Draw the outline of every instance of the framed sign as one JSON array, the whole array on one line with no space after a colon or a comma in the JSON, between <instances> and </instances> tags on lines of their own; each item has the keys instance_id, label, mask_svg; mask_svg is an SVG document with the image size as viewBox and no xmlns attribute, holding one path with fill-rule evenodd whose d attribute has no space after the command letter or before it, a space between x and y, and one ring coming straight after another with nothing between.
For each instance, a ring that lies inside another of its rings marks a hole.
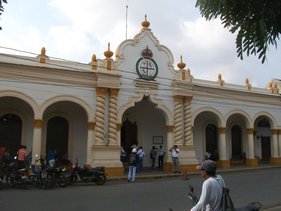
<instances>
[{"instance_id":1,"label":"framed sign","mask_svg":"<svg viewBox=\"0 0 281 211\"><path fill-rule=\"evenodd\" d=\"M163 136L153 136L153 144L163 144Z\"/></svg>"}]
</instances>

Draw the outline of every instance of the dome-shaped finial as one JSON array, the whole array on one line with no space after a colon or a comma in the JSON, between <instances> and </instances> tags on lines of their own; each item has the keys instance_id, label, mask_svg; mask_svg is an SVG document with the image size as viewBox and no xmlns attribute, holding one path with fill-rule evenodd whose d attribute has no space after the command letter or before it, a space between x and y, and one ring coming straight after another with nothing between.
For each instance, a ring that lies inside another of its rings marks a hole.
<instances>
[{"instance_id":1,"label":"dome-shaped finial","mask_svg":"<svg viewBox=\"0 0 281 211\"><path fill-rule=\"evenodd\" d=\"M150 26L150 22L148 21L147 20L147 15L145 15L145 20L141 23L143 27L144 28L148 28Z\"/></svg>"},{"instance_id":2,"label":"dome-shaped finial","mask_svg":"<svg viewBox=\"0 0 281 211\"><path fill-rule=\"evenodd\" d=\"M111 52L110 49L110 43L108 43L108 50L104 52L104 56L107 58L111 58L113 54L112 50Z\"/></svg>"},{"instance_id":3,"label":"dome-shaped finial","mask_svg":"<svg viewBox=\"0 0 281 211\"><path fill-rule=\"evenodd\" d=\"M182 56L180 56L180 63L177 64L178 68L180 69L184 69L186 65L187 64L183 63Z\"/></svg>"},{"instance_id":4,"label":"dome-shaped finial","mask_svg":"<svg viewBox=\"0 0 281 211\"><path fill-rule=\"evenodd\" d=\"M45 56L46 55L46 51L45 47L42 47L41 50L41 56Z\"/></svg>"},{"instance_id":5,"label":"dome-shaped finial","mask_svg":"<svg viewBox=\"0 0 281 211\"><path fill-rule=\"evenodd\" d=\"M97 59L95 54L93 54L92 57L92 62L97 62Z\"/></svg>"},{"instance_id":6,"label":"dome-shaped finial","mask_svg":"<svg viewBox=\"0 0 281 211\"><path fill-rule=\"evenodd\" d=\"M218 77L219 82L221 79L222 81L222 76L219 72Z\"/></svg>"}]
</instances>

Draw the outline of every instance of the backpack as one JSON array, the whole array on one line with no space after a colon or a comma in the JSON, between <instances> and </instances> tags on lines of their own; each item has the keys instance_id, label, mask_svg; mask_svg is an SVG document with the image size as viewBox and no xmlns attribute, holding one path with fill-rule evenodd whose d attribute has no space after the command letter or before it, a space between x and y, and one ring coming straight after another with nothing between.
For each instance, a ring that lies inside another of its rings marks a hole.
<instances>
[{"instance_id":1,"label":"backpack","mask_svg":"<svg viewBox=\"0 0 281 211\"><path fill-rule=\"evenodd\" d=\"M223 204L222 209L224 211L235 211L235 208L231 198L229 194L230 190L228 189L230 188L222 187L222 196L221 203Z\"/></svg>"}]
</instances>

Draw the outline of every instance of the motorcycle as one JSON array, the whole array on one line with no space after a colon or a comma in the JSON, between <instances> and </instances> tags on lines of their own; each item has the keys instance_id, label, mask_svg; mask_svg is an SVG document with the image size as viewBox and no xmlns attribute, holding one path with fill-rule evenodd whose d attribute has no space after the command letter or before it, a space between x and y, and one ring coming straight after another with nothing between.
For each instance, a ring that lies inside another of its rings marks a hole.
<instances>
[{"instance_id":1,"label":"motorcycle","mask_svg":"<svg viewBox=\"0 0 281 211\"><path fill-rule=\"evenodd\" d=\"M67 180L64 174L63 173L64 171L62 167L52 167L47 163L46 158L44 159L41 158L41 168L45 177L47 181L47 185L46 189L53 184L57 183L60 187L66 187L67 185Z\"/></svg>"},{"instance_id":2,"label":"motorcycle","mask_svg":"<svg viewBox=\"0 0 281 211\"><path fill-rule=\"evenodd\" d=\"M75 183L78 179L78 178L82 181L86 183L93 182L97 185L104 185L107 180L106 176L105 167L102 166L100 167L91 168L79 167L77 159L76 162L72 170L72 174L70 178L70 182L73 183Z\"/></svg>"},{"instance_id":3,"label":"motorcycle","mask_svg":"<svg viewBox=\"0 0 281 211\"><path fill-rule=\"evenodd\" d=\"M14 157L14 161L11 162L8 166L6 177L6 183L11 186L19 186L24 189L26 189L28 181L28 174L27 169L23 168L21 169L17 169L17 163L16 161L17 157Z\"/></svg>"},{"instance_id":4,"label":"motorcycle","mask_svg":"<svg viewBox=\"0 0 281 211\"><path fill-rule=\"evenodd\" d=\"M235 211L258 211L262 210L263 205L259 202L254 202L250 203L243 207L239 208L235 208ZM189 189L188 196L187 198L191 200L194 206L195 205L196 205L198 201L198 199L195 193L194 194L194 190L193 186L189 185ZM173 210L171 209L170 209L171 211Z\"/></svg>"},{"instance_id":5,"label":"motorcycle","mask_svg":"<svg viewBox=\"0 0 281 211\"><path fill-rule=\"evenodd\" d=\"M39 160L40 161L43 159L37 159L37 154L36 156L35 163L33 164L32 165L30 161L29 168L31 169L31 173L29 174L28 179L29 181L32 185L41 187L43 189L47 189L49 187L51 179L49 178L48 177L47 171L43 169L40 169L37 164Z\"/></svg>"}]
</instances>

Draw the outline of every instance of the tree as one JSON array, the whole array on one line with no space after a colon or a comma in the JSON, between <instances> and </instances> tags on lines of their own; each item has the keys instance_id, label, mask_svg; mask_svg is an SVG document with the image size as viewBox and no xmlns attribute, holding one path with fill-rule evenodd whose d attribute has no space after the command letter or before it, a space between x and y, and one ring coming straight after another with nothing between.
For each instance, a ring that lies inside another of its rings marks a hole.
<instances>
[{"instance_id":1,"label":"tree","mask_svg":"<svg viewBox=\"0 0 281 211\"><path fill-rule=\"evenodd\" d=\"M7 3L7 0L0 0L0 15L2 15L2 13L4 10L3 3ZM2 29L0 26L0 31Z\"/></svg>"},{"instance_id":2,"label":"tree","mask_svg":"<svg viewBox=\"0 0 281 211\"><path fill-rule=\"evenodd\" d=\"M243 53L246 53L248 57L251 54L258 54L258 58L262 59L262 63L264 63L269 45L274 45L277 49L277 41L281 32L281 0L197 0L196 5L199 9L202 16L206 18L206 20L210 20L214 18L220 18L224 27L229 29L230 32L235 33L237 30L236 42L237 56L243 60Z\"/></svg>"}]
</instances>

